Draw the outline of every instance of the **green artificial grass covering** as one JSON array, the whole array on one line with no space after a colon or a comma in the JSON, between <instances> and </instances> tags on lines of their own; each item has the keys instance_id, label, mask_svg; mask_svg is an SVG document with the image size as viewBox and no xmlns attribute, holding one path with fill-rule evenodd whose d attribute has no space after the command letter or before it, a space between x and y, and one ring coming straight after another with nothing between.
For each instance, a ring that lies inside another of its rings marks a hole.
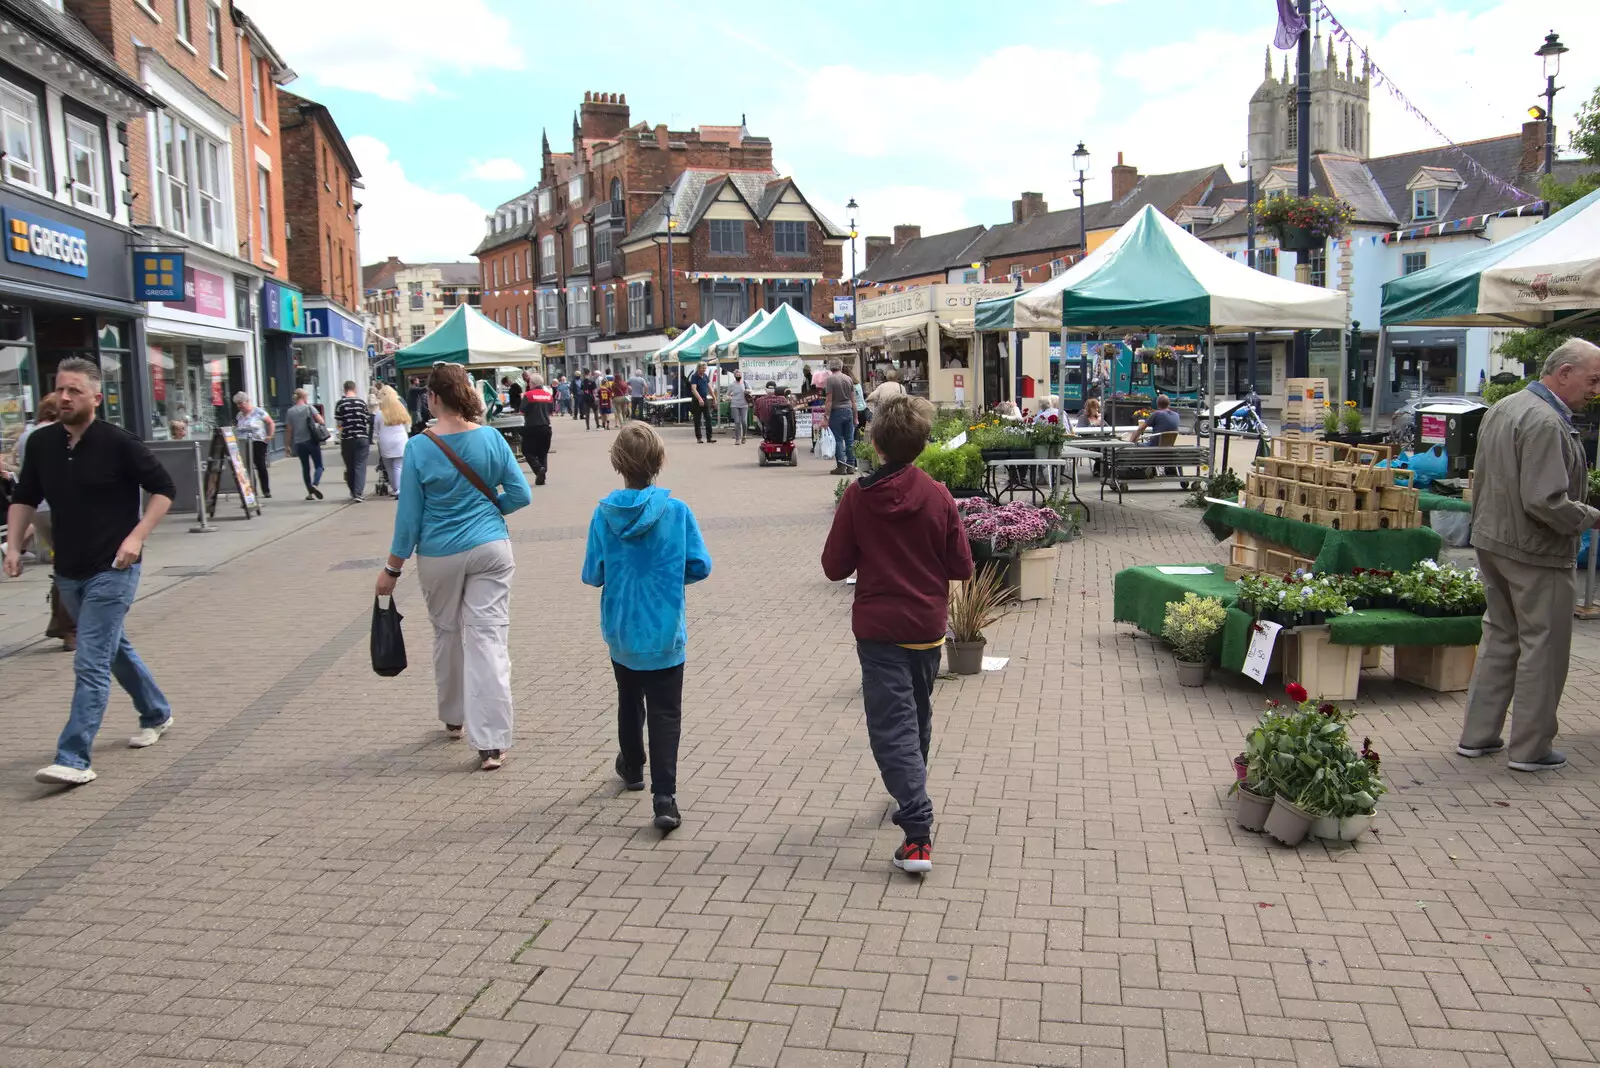
<instances>
[{"instance_id":1,"label":"green artificial grass covering","mask_svg":"<svg viewBox=\"0 0 1600 1068\"><path fill-rule=\"evenodd\" d=\"M1232 505L1212 504L1203 514L1202 521L1218 541L1239 530L1291 548L1301 555L1313 559L1315 572L1348 573L1357 568L1408 571L1422 560L1435 558L1443 543L1438 533L1426 527L1398 530L1360 531L1342 531Z\"/></svg>"},{"instance_id":2,"label":"green artificial grass covering","mask_svg":"<svg viewBox=\"0 0 1600 1068\"><path fill-rule=\"evenodd\" d=\"M1218 598L1227 608L1227 617L1221 636L1213 648L1220 665L1235 672L1241 669L1253 634L1254 618L1236 607L1237 589L1219 565L1189 565L1208 567L1206 575L1171 575L1162 573L1155 564L1124 569L1114 576L1113 618L1158 637L1163 634L1166 604L1182 599L1186 592ZM1333 644L1370 646L1455 645L1477 645L1481 637L1481 616L1425 618L1403 610L1362 610L1337 618L1329 624L1329 638Z\"/></svg>"},{"instance_id":3,"label":"green artificial grass covering","mask_svg":"<svg viewBox=\"0 0 1600 1068\"><path fill-rule=\"evenodd\" d=\"M1419 490L1419 509L1424 512L1437 511L1462 512L1470 513L1472 508L1471 503L1460 498L1447 496Z\"/></svg>"}]
</instances>

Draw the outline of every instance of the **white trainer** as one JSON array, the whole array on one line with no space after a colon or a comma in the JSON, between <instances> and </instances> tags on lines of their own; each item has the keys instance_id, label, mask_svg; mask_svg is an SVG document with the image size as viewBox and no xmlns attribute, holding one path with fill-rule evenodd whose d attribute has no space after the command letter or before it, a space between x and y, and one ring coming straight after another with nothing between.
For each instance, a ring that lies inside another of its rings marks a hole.
<instances>
[{"instance_id":1,"label":"white trainer","mask_svg":"<svg viewBox=\"0 0 1600 1068\"><path fill-rule=\"evenodd\" d=\"M165 722L155 727L142 728L130 738L128 744L130 748L144 748L155 744L174 722L174 717L170 715Z\"/></svg>"},{"instance_id":2,"label":"white trainer","mask_svg":"<svg viewBox=\"0 0 1600 1068\"><path fill-rule=\"evenodd\" d=\"M98 775L91 769L78 769L57 764L53 764L36 772L34 777L36 781L47 784L76 786L86 784L96 779Z\"/></svg>"}]
</instances>

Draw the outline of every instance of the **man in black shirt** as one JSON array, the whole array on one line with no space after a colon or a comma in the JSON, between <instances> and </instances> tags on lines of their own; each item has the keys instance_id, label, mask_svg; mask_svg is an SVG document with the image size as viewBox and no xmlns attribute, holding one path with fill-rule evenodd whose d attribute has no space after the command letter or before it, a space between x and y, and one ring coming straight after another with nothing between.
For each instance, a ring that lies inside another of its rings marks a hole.
<instances>
[{"instance_id":1,"label":"man in black shirt","mask_svg":"<svg viewBox=\"0 0 1600 1068\"><path fill-rule=\"evenodd\" d=\"M547 473L547 458L553 434L551 419L556 407L553 394L544 387L542 376L534 374L529 377L529 388L523 395L521 410L525 420L522 438L524 455L536 477L535 485L545 485Z\"/></svg>"},{"instance_id":2,"label":"man in black shirt","mask_svg":"<svg viewBox=\"0 0 1600 1068\"><path fill-rule=\"evenodd\" d=\"M80 785L97 778L89 763L92 745L103 718L113 676L129 695L139 715L141 729L128 741L131 748L152 746L173 722L171 707L124 633L124 619L136 595L144 540L170 508L175 492L173 481L146 445L121 429L96 419L102 377L97 363L71 357L61 362L56 376L61 421L35 431L28 442L21 480L8 513L10 530L26 529L40 503L48 500L53 515L56 585L64 606L78 621L78 643L74 663L75 686L67 724L59 738L56 762L36 773L36 780L49 784ZM5 575L16 578L23 572L17 541L10 542L4 560ZM141 489L151 495L140 518Z\"/></svg>"},{"instance_id":3,"label":"man in black shirt","mask_svg":"<svg viewBox=\"0 0 1600 1068\"><path fill-rule=\"evenodd\" d=\"M355 381L345 381L344 394L335 406L335 419L339 427L341 451L346 468L345 477L353 502L363 502L366 473L365 465L369 457L372 431L371 411L366 401L359 396Z\"/></svg>"}]
</instances>

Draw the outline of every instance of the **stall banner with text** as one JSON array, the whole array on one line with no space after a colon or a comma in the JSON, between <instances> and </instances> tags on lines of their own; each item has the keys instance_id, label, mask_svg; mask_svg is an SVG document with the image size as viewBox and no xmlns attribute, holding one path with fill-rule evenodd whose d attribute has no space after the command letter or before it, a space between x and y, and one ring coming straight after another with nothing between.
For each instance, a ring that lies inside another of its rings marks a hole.
<instances>
[{"instance_id":1,"label":"stall banner with text","mask_svg":"<svg viewBox=\"0 0 1600 1068\"><path fill-rule=\"evenodd\" d=\"M740 358L739 365L751 390L758 393L764 390L766 382L773 381L779 389L786 387L797 393L803 388L803 360L799 357Z\"/></svg>"}]
</instances>

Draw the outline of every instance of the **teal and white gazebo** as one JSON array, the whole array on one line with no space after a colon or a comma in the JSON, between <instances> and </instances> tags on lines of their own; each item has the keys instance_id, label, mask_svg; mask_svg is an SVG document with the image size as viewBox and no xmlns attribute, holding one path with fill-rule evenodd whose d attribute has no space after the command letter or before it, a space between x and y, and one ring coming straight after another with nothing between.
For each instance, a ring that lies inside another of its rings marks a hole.
<instances>
[{"instance_id":1,"label":"teal and white gazebo","mask_svg":"<svg viewBox=\"0 0 1600 1068\"><path fill-rule=\"evenodd\" d=\"M1084 331L1138 330L1211 334L1258 330L1345 329L1348 324L1348 296L1343 292L1306 285L1269 275L1236 261L1189 234L1148 204L1101 246L1063 274L1031 290L980 302L975 311L975 329L989 331L1078 329Z\"/></svg>"},{"instance_id":2,"label":"teal and white gazebo","mask_svg":"<svg viewBox=\"0 0 1600 1068\"><path fill-rule=\"evenodd\" d=\"M703 325L691 340L676 348L671 357L681 363L692 363L711 358L712 350L725 343L734 332L714 319Z\"/></svg>"},{"instance_id":3,"label":"teal and white gazebo","mask_svg":"<svg viewBox=\"0 0 1600 1068\"><path fill-rule=\"evenodd\" d=\"M396 370L401 373L425 370L440 362L457 363L471 368L534 365L542 358L543 348L539 343L525 339L493 322L473 306L461 305L438 327L418 341L397 351L394 356Z\"/></svg>"},{"instance_id":4,"label":"teal and white gazebo","mask_svg":"<svg viewBox=\"0 0 1600 1068\"><path fill-rule=\"evenodd\" d=\"M730 347L746 336L766 323L772 314L764 309L758 309L731 330L729 336L716 346L714 354L717 358L727 358L730 354Z\"/></svg>"},{"instance_id":5,"label":"teal and white gazebo","mask_svg":"<svg viewBox=\"0 0 1600 1068\"><path fill-rule=\"evenodd\" d=\"M681 332L655 353L657 363L676 362L677 358L675 354L686 345L692 343L705 328L700 324L693 324Z\"/></svg>"},{"instance_id":6,"label":"teal and white gazebo","mask_svg":"<svg viewBox=\"0 0 1600 1068\"><path fill-rule=\"evenodd\" d=\"M820 355L824 353L823 339L832 332L810 320L785 302L772 312L764 323L751 329L729 345L731 353L741 358Z\"/></svg>"}]
</instances>

